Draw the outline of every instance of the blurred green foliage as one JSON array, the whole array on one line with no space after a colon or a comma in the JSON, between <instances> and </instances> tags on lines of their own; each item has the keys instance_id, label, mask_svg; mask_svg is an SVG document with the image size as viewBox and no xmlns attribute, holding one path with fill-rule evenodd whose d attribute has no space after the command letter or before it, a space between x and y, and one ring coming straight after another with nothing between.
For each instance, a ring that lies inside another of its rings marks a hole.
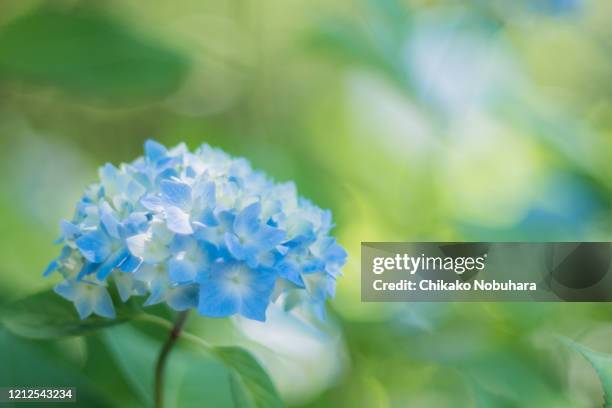
<instances>
[{"instance_id":1,"label":"blurred green foliage","mask_svg":"<svg viewBox=\"0 0 612 408\"><path fill-rule=\"evenodd\" d=\"M179 53L166 50L152 42L141 39L113 20L101 15L75 11L61 12L50 8L35 11L6 24L0 33L0 73L7 79L47 84L65 89L82 95L106 99L113 104L120 103L123 98L153 100L166 96L177 88L187 72L187 63Z\"/></svg>"},{"instance_id":2,"label":"blurred green foliage","mask_svg":"<svg viewBox=\"0 0 612 408\"><path fill-rule=\"evenodd\" d=\"M188 329L215 344L244 346L261 359L288 405L299 407L459 407L588 407L601 405L609 380L612 307L607 304L360 304L359 249L360 241L447 240L610 240L612 192L611 24L612 5L605 1L564 0L455 2L443 0L227 1L111 1L105 2L24 0L0 4L0 211L0 305L53 285L40 274L58 249L52 245L60 218L68 218L84 187L95 179L95 169L105 162L129 161L140 154L143 141L150 136L170 145L184 141L192 148L205 142L246 158L279 180L295 180L302 195L334 211L336 233L351 255L322 336L314 328L272 323L264 334L231 322L192 318ZM141 406L146 400L152 362L166 332L139 325L115 327L90 336L59 340L25 340L0 331L0 385L68 385L78 387L79 406ZM229 373L218 362L182 349L171 358L170 397L177 407L203 400L213 406L231 406ZM557 335L575 340L581 346L569 347Z\"/></svg>"}]
</instances>

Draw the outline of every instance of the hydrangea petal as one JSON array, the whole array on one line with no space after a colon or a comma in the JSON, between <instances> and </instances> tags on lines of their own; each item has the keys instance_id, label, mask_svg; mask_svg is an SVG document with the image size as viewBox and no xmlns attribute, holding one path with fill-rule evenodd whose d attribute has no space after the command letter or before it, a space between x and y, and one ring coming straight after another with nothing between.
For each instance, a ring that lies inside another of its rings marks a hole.
<instances>
[{"instance_id":1,"label":"hydrangea petal","mask_svg":"<svg viewBox=\"0 0 612 408\"><path fill-rule=\"evenodd\" d=\"M269 250L280 244L285 238L286 234L284 231L267 225L262 225L257 233L254 238L255 241L261 250Z\"/></svg>"},{"instance_id":2,"label":"hydrangea petal","mask_svg":"<svg viewBox=\"0 0 612 408\"><path fill-rule=\"evenodd\" d=\"M170 254L169 250L163 242L155 241L150 234L139 234L126 239L126 243L131 254L149 263L154 263L161 262L168 258Z\"/></svg>"},{"instance_id":3,"label":"hydrangea petal","mask_svg":"<svg viewBox=\"0 0 612 408\"><path fill-rule=\"evenodd\" d=\"M96 275L97 279L104 280L114 269L119 267L130 255L127 248L122 248L117 251L107 258L107 260L102 263L99 268Z\"/></svg>"},{"instance_id":4,"label":"hydrangea petal","mask_svg":"<svg viewBox=\"0 0 612 408\"><path fill-rule=\"evenodd\" d=\"M171 259L168 264L168 272L170 281L174 283L179 283L192 282L197 276L198 267L194 263L187 260L181 259L182 260L175 259Z\"/></svg>"},{"instance_id":5,"label":"hydrangea petal","mask_svg":"<svg viewBox=\"0 0 612 408\"><path fill-rule=\"evenodd\" d=\"M114 212L110 206L107 202L103 202L100 206L100 220L106 231L112 238L120 238L120 231L119 233L120 226L119 222L115 216Z\"/></svg>"},{"instance_id":6,"label":"hydrangea petal","mask_svg":"<svg viewBox=\"0 0 612 408\"><path fill-rule=\"evenodd\" d=\"M81 234L79 227L69 221L63 220L60 226L62 237L67 241L73 241L77 239Z\"/></svg>"},{"instance_id":7,"label":"hydrangea petal","mask_svg":"<svg viewBox=\"0 0 612 408\"><path fill-rule=\"evenodd\" d=\"M156 162L166 156L167 150L163 145L155 141L151 140L147 140L145 143L145 155L148 160L152 162Z\"/></svg>"},{"instance_id":8,"label":"hydrangea petal","mask_svg":"<svg viewBox=\"0 0 612 408\"><path fill-rule=\"evenodd\" d=\"M261 205L258 201L248 206L239 213L234 222L234 232L239 236L247 236L255 234L257 231L259 226L259 222L258 218L261 212Z\"/></svg>"},{"instance_id":9,"label":"hydrangea petal","mask_svg":"<svg viewBox=\"0 0 612 408\"><path fill-rule=\"evenodd\" d=\"M133 272L137 270L139 268L143 261L142 259L137 257L130 254L129 254L125 260L119 265L119 268L124 272Z\"/></svg>"},{"instance_id":10,"label":"hydrangea petal","mask_svg":"<svg viewBox=\"0 0 612 408\"><path fill-rule=\"evenodd\" d=\"M198 285L192 284L190 285L182 285L172 288L168 291L166 299L169 306L175 310L180 311L185 311L197 307L199 295L199 290Z\"/></svg>"},{"instance_id":11,"label":"hydrangea petal","mask_svg":"<svg viewBox=\"0 0 612 408\"><path fill-rule=\"evenodd\" d=\"M80 280L89 275L95 273L98 269L100 265L100 263L85 262L82 266L77 276L77 280Z\"/></svg>"},{"instance_id":12,"label":"hydrangea petal","mask_svg":"<svg viewBox=\"0 0 612 408\"><path fill-rule=\"evenodd\" d=\"M94 313L100 316L110 318L112 319L116 317L116 315L112 300L106 288L99 286L92 291L92 308Z\"/></svg>"},{"instance_id":13,"label":"hydrangea petal","mask_svg":"<svg viewBox=\"0 0 612 408\"><path fill-rule=\"evenodd\" d=\"M147 195L140 200L140 203L147 209L152 211L159 212L163 211L164 207L164 204L162 200L159 196L155 195Z\"/></svg>"},{"instance_id":14,"label":"hydrangea petal","mask_svg":"<svg viewBox=\"0 0 612 408\"><path fill-rule=\"evenodd\" d=\"M220 285L217 283L209 283L211 284L200 285L198 308L198 313L204 316L213 317L227 317L237 313L239 309L239 300L234 295L222 291Z\"/></svg>"},{"instance_id":15,"label":"hydrangea petal","mask_svg":"<svg viewBox=\"0 0 612 408\"><path fill-rule=\"evenodd\" d=\"M285 263L279 267L279 275L283 278L291 282L300 287L305 287L305 284L301 274L301 271L297 264L292 262L290 263Z\"/></svg>"},{"instance_id":16,"label":"hydrangea petal","mask_svg":"<svg viewBox=\"0 0 612 408\"><path fill-rule=\"evenodd\" d=\"M264 321L266 320L265 312L269 303L271 295L273 291L276 278L276 274L271 269L260 269L251 287L251 291L248 295L244 297L241 306L240 312L243 316L253 320Z\"/></svg>"},{"instance_id":17,"label":"hydrangea petal","mask_svg":"<svg viewBox=\"0 0 612 408\"><path fill-rule=\"evenodd\" d=\"M192 189L188 184L180 182L168 180L163 180L160 184L163 199L168 205L178 207L182 209L187 209L191 207Z\"/></svg>"},{"instance_id":18,"label":"hydrangea petal","mask_svg":"<svg viewBox=\"0 0 612 408\"><path fill-rule=\"evenodd\" d=\"M113 279L117 288L120 298L124 303L133 295L142 295L146 293L146 289L144 284L134 279L133 274L117 272L113 273Z\"/></svg>"},{"instance_id":19,"label":"hydrangea petal","mask_svg":"<svg viewBox=\"0 0 612 408\"><path fill-rule=\"evenodd\" d=\"M95 263L99 263L105 260L111 253L111 247L109 238L101 229L87 233L76 240L77 246L85 258L89 261Z\"/></svg>"},{"instance_id":20,"label":"hydrangea petal","mask_svg":"<svg viewBox=\"0 0 612 408\"><path fill-rule=\"evenodd\" d=\"M43 276L47 276L58 269L60 265L59 264L56 260L51 261L43 273Z\"/></svg>"},{"instance_id":21,"label":"hydrangea petal","mask_svg":"<svg viewBox=\"0 0 612 408\"><path fill-rule=\"evenodd\" d=\"M69 281L64 281L57 284L54 288L54 292L67 300L71 301L75 300L77 296L77 292L75 287L73 283Z\"/></svg>"},{"instance_id":22,"label":"hydrangea petal","mask_svg":"<svg viewBox=\"0 0 612 408\"><path fill-rule=\"evenodd\" d=\"M230 315L238 312L248 318L263 321L265 320L265 312L273 290L276 277L274 271L267 269L254 269L241 262L229 261L231 262L216 262L210 273L201 275L199 280L200 288L198 310L201 314L212 317L221 317Z\"/></svg>"},{"instance_id":23,"label":"hydrangea petal","mask_svg":"<svg viewBox=\"0 0 612 408\"><path fill-rule=\"evenodd\" d=\"M90 297L79 297L74 300L74 304L79 315L80 319L85 319L90 316L93 312L94 308L93 303L93 299Z\"/></svg>"},{"instance_id":24,"label":"hydrangea petal","mask_svg":"<svg viewBox=\"0 0 612 408\"><path fill-rule=\"evenodd\" d=\"M232 256L238 260L246 260L248 257L248 251L242 243L241 243L239 238L234 234L226 233L224 236L224 240L227 247Z\"/></svg>"},{"instance_id":25,"label":"hydrangea petal","mask_svg":"<svg viewBox=\"0 0 612 408\"><path fill-rule=\"evenodd\" d=\"M167 226L169 230L178 234L193 234L193 229L191 225L190 220L189 214L183 211L177 207L169 207L165 210Z\"/></svg>"}]
</instances>

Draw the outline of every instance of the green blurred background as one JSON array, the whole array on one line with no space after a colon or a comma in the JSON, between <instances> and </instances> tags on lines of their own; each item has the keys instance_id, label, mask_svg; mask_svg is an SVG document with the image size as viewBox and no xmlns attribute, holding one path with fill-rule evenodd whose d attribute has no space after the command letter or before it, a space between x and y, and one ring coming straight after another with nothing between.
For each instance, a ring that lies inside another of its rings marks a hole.
<instances>
[{"instance_id":1,"label":"green blurred background","mask_svg":"<svg viewBox=\"0 0 612 408\"><path fill-rule=\"evenodd\" d=\"M296 180L300 193L334 212L337 236L350 255L324 327L316 327L273 309L269 324L192 318L188 329L218 344L241 344L254 352L269 372L287 404L296 407L594 407L603 404L601 381L588 362L559 342L556 335L564 335L603 353L612 353L612 306L608 304L469 303L367 304L360 303L360 241L516 241L611 240L612 229L612 2L601 0L465 1L437 0L298 0L54 1L0 1L0 241L0 303L50 287L56 280L41 278L44 267L59 251L51 242L57 237L59 220L70 217L84 187L96 179L96 169L106 162L129 161L141 154L143 141L152 137L170 146L185 141L192 149L204 142L244 157L279 181ZM166 333L120 326L93 336L46 342L27 341L0 330L0 385L75 385L80 406L141 406L150 402L151 365ZM209 358L181 350L172 355L170 397L174 406L222 407L231 404L225 369Z\"/></svg>"}]
</instances>

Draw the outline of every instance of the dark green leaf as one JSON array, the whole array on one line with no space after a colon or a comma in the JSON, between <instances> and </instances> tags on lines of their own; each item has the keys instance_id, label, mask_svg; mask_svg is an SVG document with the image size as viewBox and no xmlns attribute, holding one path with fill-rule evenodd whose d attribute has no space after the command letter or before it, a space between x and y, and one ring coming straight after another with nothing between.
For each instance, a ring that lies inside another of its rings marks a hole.
<instances>
[{"instance_id":1,"label":"dark green leaf","mask_svg":"<svg viewBox=\"0 0 612 408\"><path fill-rule=\"evenodd\" d=\"M216 359L200 350L195 350L177 347L171 351L166 369L165 382L165 406L186 408L207 406L216 407L222 407L231 406L230 390L226 381L227 375L227 369ZM131 385L139 394L143 403L147 406L152 406L153 384L153 378L157 357L168 334L166 331L157 331L155 338L148 336L131 325L125 325L106 330L104 339L113 353L117 363L121 368Z\"/></svg>"},{"instance_id":2,"label":"dark green leaf","mask_svg":"<svg viewBox=\"0 0 612 408\"><path fill-rule=\"evenodd\" d=\"M612 355L592 350L572 340L565 338L560 339L572 349L580 354L589 362L596 372L600 381L604 395L604 408L612 408Z\"/></svg>"},{"instance_id":3,"label":"dark green leaf","mask_svg":"<svg viewBox=\"0 0 612 408\"><path fill-rule=\"evenodd\" d=\"M232 391L234 402L236 407L259 407L263 408L276 407L282 407L283 403L268 375L249 352L239 347L217 347L213 349L215 353L232 371L230 378Z\"/></svg>"},{"instance_id":4,"label":"dark green leaf","mask_svg":"<svg viewBox=\"0 0 612 408\"><path fill-rule=\"evenodd\" d=\"M123 323L139 312L126 304L114 302L117 308L117 319L110 319L94 316L81 321L73 305L50 290L36 294L3 306L0 312L0 323L13 333L23 337L40 339L84 335L106 327Z\"/></svg>"},{"instance_id":5,"label":"dark green leaf","mask_svg":"<svg viewBox=\"0 0 612 408\"><path fill-rule=\"evenodd\" d=\"M238 347L212 347L205 350L177 347L171 352L166 370L165 403L170 406L176 405L181 407L200 406L203 398L212 406L225 406L232 405L241 408L249 407L266 408L282 407L283 403L268 375L248 351ZM106 340L117 357L117 361L140 394L144 403L151 404L154 368L157 356L168 333L163 330L158 337L158 342L130 326L120 326L106 331ZM229 384L224 380L229 377ZM190 343L180 342L184 345Z\"/></svg>"},{"instance_id":6,"label":"dark green leaf","mask_svg":"<svg viewBox=\"0 0 612 408\"><path fill-rule=\"evenodd\" d=\"M54 348L53 342L46 342L34 341L14 336L5 330L0 329L0 361L2 365L0 372L0 383L4 387L39 387L43 385L52 385L56 387L75 387L77 391L77 401L63 406L80 407L107 407L111 406L99 385L82 375L80 368L66 361L65 357ZM26 404L8 404L2 403L0 406L5 407L34 406ZM54 404L41 404L49 407Z\"/></svg>"},{"instance_id":7,"label":"dark green leaf","mask_svg":"<svg viewBox=\"0 0 612 408\"><path fill-rule=\"evenodd\" d=\"M176 89L187 72L187 62L180 54L162 47L131 32L107 16L79 11L66 12L45 8L8 23L0 32L0 76L6 79L53 85L80 95L106 99L111 99L115 104L118 100L163 97Z\"/></svg>"}]
</instances>

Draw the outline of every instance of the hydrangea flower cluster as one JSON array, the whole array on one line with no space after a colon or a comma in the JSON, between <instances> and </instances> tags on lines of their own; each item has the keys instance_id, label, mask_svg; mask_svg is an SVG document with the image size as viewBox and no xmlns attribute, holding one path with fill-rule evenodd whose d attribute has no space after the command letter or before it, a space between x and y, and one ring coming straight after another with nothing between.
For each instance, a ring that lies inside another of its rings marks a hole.
<instances>
[{"instance_id":1,"label":"hydrangea flower cluster","mask_svg":"<svg viewBox=\"0 0 612 408\"><path fill-rule=\"evenodd\" d=\"M268 304L280 298L307 300L321 312L325 300L334 295L336 281L346 260L346 252L329 234L332 227L331 214L298 196L294 183L275 184L261 172L254 171L245 159L231 157L220 150L203 145L192 154L183 143L171 150L154 141L146 141L144 157L118 167L107 164L99 170L100 182L89 187L79 203L73 220L61 222L61 255L46 268L45 276L57 270L65 279L55 287L55 292L73 303L82 319L94 314L110 318L115 317L114 305L107 289L109 284L115 284L122 302L135 295L147 295L145 306L165 302L172 308L179 311L195 308L203 316L222 317L238 314L250 319L264 321Z\"/></svg>"}]
</instances>

